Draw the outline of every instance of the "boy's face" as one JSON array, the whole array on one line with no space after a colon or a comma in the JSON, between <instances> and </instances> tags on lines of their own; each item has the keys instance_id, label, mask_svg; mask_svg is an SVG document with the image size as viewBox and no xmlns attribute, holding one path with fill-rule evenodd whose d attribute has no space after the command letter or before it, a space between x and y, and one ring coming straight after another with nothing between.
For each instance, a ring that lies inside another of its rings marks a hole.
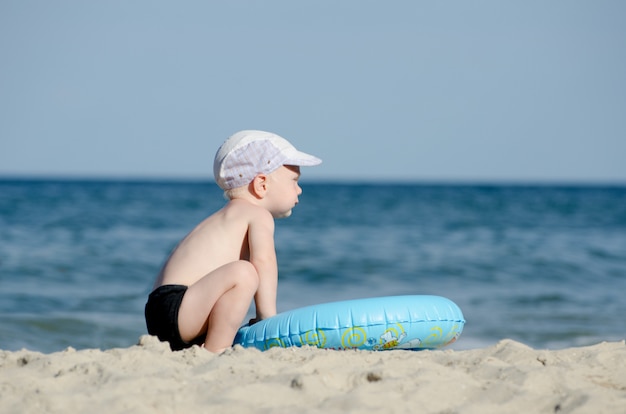
<instances>
[{"instance_id":1,"label":"boy's face","mask_svg":"<svg viewBox=\"0 0 626 414\"><path fill-rule=\"evenodd\" d=\"M283 166L269 175L271 181L266 198L268 210L271 212L274 218L281 218L290 216L293 208L298 202L298 196L303 192L298 183L300 175L300 167L296 166Z\"/></svg>"}]
</instances>

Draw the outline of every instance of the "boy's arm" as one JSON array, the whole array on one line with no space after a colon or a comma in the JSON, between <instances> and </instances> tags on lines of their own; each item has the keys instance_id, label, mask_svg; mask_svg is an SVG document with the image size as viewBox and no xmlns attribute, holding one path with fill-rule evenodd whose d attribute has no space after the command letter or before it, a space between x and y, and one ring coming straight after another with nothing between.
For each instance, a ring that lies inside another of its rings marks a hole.
<instances>
[{"instance_id":1,"label":"boy's arm","mask_svg":"<svg viewBox=\"0 0 626 414\"><path fill-rule=\"evenodd\" d=\"M274 239L274 220L270 213L266 211L262 211L255 215L249 225L248 238L250 256L249 260L255 267L259 276L259 286L255 296L256 314L256 320L261 320L276 315L276 306L278 275L278 270Z\"/></svg>"}]
</instances>

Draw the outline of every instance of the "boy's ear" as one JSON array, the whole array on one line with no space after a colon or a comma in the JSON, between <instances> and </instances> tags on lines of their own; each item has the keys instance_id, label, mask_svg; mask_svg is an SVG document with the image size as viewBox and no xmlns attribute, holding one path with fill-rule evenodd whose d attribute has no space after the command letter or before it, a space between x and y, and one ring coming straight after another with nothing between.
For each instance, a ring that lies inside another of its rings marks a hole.
<instances>
[{"instance_id":1,"label":"boy's ear","mask_svg":"<svg viewBox=\"0 0 626 414\"><path fill-rule=\"evenodd\" d=\"M267 191L268 185L268 179L267 175L263 174L258 174L254 179L251 184L251 189L256 197L263 199Z\"/></svg>"}]
</instances>

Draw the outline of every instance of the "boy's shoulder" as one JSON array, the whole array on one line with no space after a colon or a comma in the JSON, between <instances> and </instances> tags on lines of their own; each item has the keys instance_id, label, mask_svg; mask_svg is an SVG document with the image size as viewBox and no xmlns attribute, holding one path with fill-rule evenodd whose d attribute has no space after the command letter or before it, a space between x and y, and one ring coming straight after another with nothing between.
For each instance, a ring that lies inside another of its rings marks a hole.
<instances>
[{"instance_id":1,"label":"boy's shoulder","mask_svg":"<svg viewBox=\"0 0 626 414\"><path fill-rule=\"evenodd\" d=\"M251 222L255 222L259 221L263 222L268 221L273 223L273 218L271 214L268 210L249 201L236 198L229 201L223 210L226 217L229 218L233 218L242 219Z\"/></svg>"}]
</instances>

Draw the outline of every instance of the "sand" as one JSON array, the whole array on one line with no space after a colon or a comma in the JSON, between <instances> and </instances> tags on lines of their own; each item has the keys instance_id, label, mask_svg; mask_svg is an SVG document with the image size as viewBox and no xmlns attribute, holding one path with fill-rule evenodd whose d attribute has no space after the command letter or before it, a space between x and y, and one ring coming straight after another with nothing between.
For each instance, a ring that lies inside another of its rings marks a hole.
<instances>
[{"instance_id":1,"label":"sand","mask_svg":"<svg viewBox=\"0 0 626 414\"><path fill-rule=\"evenodd\" d=\"M0 413L249 413L523 413L626 413L626 346L624 341L560 350L535 350L515 341L505 340L487 348L459 351L449 350L427 351L334 351L311 348L272 349L264 352L236 347L218 356L197 347L172 353L168 346L149 336L142 336L136 346L106 350L75 350L70 348L62 352L46 354L24 350L12 352L0 351Z\"/></svg>"}]
</instances>

